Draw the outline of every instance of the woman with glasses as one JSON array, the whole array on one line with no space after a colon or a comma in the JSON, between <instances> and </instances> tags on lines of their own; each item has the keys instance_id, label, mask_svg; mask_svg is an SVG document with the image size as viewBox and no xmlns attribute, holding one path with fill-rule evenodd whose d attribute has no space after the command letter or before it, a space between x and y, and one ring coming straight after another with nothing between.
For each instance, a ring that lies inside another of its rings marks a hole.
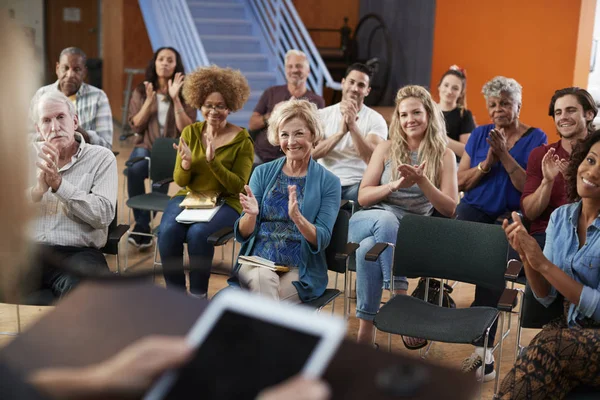
<instances>
[{"instance_id":1,"label":"woman with glasses","mask_svg":"<svg viewBox=\"0 0 600 400\"><path fill-rule=\"evenodd\" d=\"M187 104L180 93L184 78L184 69L180 55L173 47L161 47L155 53L146 70L144 82L139 85L132 94L128 111L128 121L133 131L137 133L135 146L130 156L130 160L136 158L150 156L152 147L155 140L160 137L178 138L186 126L192 124L196 117L196 110ZM144 181L148 178L148 160L142 160L135 163L127 168L128 197L131 198L145 193ZM131 244L140 249L152 246L150 235L136 235L135 233L150 234L150 211L133 209L136 224L129 239ZM168 186L157 190L166 192Z\"/></svg>"},{"instance_id":2,"label":"woman with glasses","mask_svg":"<svg viewBox=\"0 0 600 400\"><path fill-rule=\"evenodd\" d=\"M242 108L251 93L248 83L240 71L213 66L199 69L186 77L183 88L185 102L201 110L204 121L191 124L183 130L179 143L173 147L178 151L173 180L182 188L169 202L162 218L158 240L158 244L163 267L163 273L168 287L187 288L183 266L183 244L187 242L190 268L189 281L189 292L195 296L206 298L214 251L214 247L206 241L209 236L224 227L233 225L243 210L238 196L248 182L252 168L254 151L252 141L247 130L226 121L229 114ZM209 222L186 224L177 222L176 218L182 210L179 206L189 191L199 193L218 192L223 202L222 206Z\"/></svg>"}]
</instances>

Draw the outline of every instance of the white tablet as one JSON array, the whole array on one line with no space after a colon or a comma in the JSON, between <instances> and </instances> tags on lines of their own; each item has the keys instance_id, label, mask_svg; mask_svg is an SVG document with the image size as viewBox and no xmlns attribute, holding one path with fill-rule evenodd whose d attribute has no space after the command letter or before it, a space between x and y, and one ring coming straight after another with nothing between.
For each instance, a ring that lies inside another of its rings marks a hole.
<instances>
[{"instance_id":1,"label":"white tablet","mask_svg":"<svg viewBox=\"0 0 600 400\"><path fill-rule=\"evenodd\" d=\"M188 334L186 341L197 350L191 361L184 367L164 374L145 396L146 400L199 398L204 399L254 399L260 391L298 374L311 378L320 377L344 336L346 328L344 319L336 316L318 314L308 307L273 301L253 293L231 289L219 294L209 305Z\"/></svg>"}]
</instances>

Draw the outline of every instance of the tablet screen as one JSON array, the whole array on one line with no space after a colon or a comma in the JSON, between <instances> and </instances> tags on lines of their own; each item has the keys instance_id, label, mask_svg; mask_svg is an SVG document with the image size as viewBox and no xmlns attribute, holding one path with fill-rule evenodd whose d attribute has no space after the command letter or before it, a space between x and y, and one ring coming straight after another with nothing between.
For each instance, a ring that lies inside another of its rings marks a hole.
<instances>
[{"instance_id":1,"label":"tablet screen","mask_svg":"<svg viewBox=\"0 0 600 400\"><path fill-rule=\"evenodd\" d=\"M226 310L202 343L190 363L181 369L172 387L165 398L170 399L254 399L261 390L281 382L301 372L304 365L319 342L321 337L250 317L230 310Z\"/></svg>"}]
</instances>

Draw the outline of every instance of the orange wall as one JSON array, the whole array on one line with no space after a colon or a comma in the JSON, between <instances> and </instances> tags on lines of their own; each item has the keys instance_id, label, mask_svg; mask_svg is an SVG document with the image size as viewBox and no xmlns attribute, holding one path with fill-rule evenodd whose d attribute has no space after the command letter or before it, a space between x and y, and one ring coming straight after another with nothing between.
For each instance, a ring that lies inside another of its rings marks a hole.
<instances>
[{"instance_id":1,"label":"orange wall","mask_svg":"<svg viewBox=\"0 0 600 400\"><path fill-rule=\"evenodd\" d=\"M467 70L467 90L468 106L472 111L478 124L488 124L489 120L481 90L484 83L498 74L516 79L523 87L523 102L521 119L524 123L542 128L548 135L551 142L558 139L552 119L547 115L549 101L555 90L576 84L586 87L589 65L596 0L506 0L499 2L488 0L438 0L436 6L431 86L434 97L438 96L437 88L440 77L450 65L457 64Z\"/></svg>"}]
</instances>

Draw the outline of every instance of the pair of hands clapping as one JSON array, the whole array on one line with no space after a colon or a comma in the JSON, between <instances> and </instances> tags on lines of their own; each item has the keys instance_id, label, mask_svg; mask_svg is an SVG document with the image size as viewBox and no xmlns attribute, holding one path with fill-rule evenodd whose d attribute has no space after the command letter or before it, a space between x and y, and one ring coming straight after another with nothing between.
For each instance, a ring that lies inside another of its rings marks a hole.
<instances>
[{"instance_id":1,"label":"pair of hands clapping","mask_svg":"<svg viewBox=\"0 0 600 400\"><path fill-rule=\"evenodd\" d=\"M505 218L502 225L511 247L517 251L520 257L522 262L538 272L542 272L547 266L548 260L544 255L542 250L535 239L527 232L518 213L512 211L512 216L513 222L511 223Z\"/></svg>"},{"instance_id":2,"label":"pair of hands clapping","mask_svg":"<svg viewBox=\"0 0 600 400\"><path fill-rule=\"evenodd\" d=\"M412 166L408 164L402 164L398 166L398 170L400 177L399 179L390 182L389 186L392 191L396 191L402 188L408 188L416 184L420 184L423 180L428 178L424 175L424 169L426 164L426 160L420 165L416 165Z\"/></svg>"},{"instance_id":3,"label":"pair of hands clapping","mask_svg":"<svg viewBox=\"0 0 600 400\"><path fill-rule=\"evenodd\" d=\"M560 172L564 177L569 163L566 159L560 159L558 155L555 154L555 148L550 148L543 157L541 165L542 169L543 179L544 179L552 183Z\"/></svg>"},{"instance_id":4,"label":"pair of hands clapping","mask_svg":"<svg viewBox=\"0 0 600 400\"><path fill-rule=\"evenodd\" d=\"M244 213L254 216L258 216L259 212L259 206L257 201L251 189L248 185L245 185L244 188L247 194L240 193L239 197ZM292 221L296 222L301 215L298 204L297 197L297 190L295 185L288 185L288 215Z\"/></svg>"},{"instance_id":5,"label":"pair of hands clapping","mask_svg":"<svg viewBox=\"0 0 600 400\"><path fill-rule=\"evenodd\" d=\"M182 73L178 72L174 75L173 79L169 79L167 83L169 96L174 100L178 97L182 87L183 86L184 76ZM146 101L148 105L152 105L156 100L156 96L157 94L151 82L145 81L144 82L146 97Z\"/></svg>"},{"instance_id":6,"label":"pair of hands clapping","mask_svg":"<svg viewBox=\"0 0 600 400\"><path fill-rule=\"evenodd\" d=\"M36 179L36 184L33 190L34 200L39 201L44 194L51 188L55 191L58 189L62 181L62 177L59 173L59 151L57 147L46 140L42 145L37 155L41 161L36 162L36 166L38 167Z\"/></svg>"},{"instance_id":7,"label":"pair of hands clapping","mask_svg":"<svg viewBox=\"0 0 600 400\"><path fill-rule=\"evenodd\" d=\"M178 151L181 159L181 165L182 169L187 170L191 169L192 155L188 145L183 138L179 138L179 144L173 144L173 148ZM205 133L206 143L206 158L207 162L211 162L214 160L215 152L213 141L213 136L207 132Z\"/></svg>"},{"instance_id":8,"label":"pair of hands clapping","mask_svg":"<svg viewBox=\"0 0 600 400\"><path fill-rule=\"evenodd\" d=\"M342 114L342 118L340 130L341 133L346 133L353 127L355 127L358 116L358 107L356 103L352 101L346 100L342 100L340 103L340 110Z\"/></svg>"},{"instance_id":9,"label":"pair of hands clapping","mask_svg":"<svg viewBox=\"0 0 600 400\"><path fill-rule=\"evenodd\" d=\"M486 138L486 142L490 145L487 155L486 159L488 168L500 160L503 155L508 152L508 148L507 139L503 129L499 128L497 129L492 129L489 134L488 138Z\"/></svg>"}]
</instances>

